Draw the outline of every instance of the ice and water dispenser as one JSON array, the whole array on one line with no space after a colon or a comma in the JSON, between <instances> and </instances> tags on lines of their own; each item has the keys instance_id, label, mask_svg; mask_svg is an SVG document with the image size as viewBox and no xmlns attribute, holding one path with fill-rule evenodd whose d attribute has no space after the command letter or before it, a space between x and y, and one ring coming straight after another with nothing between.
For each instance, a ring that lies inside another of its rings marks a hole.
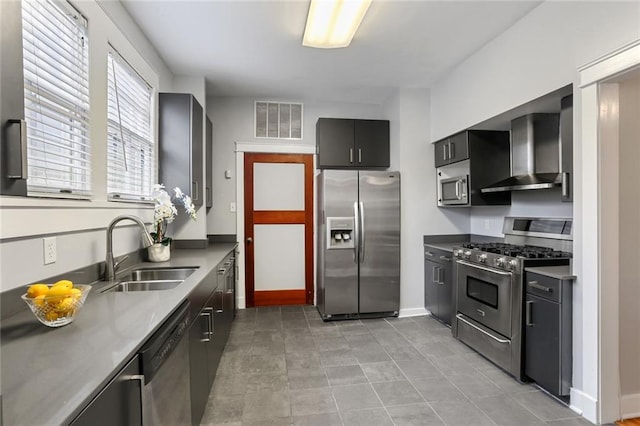
<instances>
[{"instance_id":1,"label":"ice and water dispenser","mask_svg":"<svg viewBox=\"0 0 640 426\"><path fill-rule=\"evenodd\" d=\"M354 236L354 217L327 217L327 249L354 249L354 244L353 240Z\"/></svg>"}]
</instances>

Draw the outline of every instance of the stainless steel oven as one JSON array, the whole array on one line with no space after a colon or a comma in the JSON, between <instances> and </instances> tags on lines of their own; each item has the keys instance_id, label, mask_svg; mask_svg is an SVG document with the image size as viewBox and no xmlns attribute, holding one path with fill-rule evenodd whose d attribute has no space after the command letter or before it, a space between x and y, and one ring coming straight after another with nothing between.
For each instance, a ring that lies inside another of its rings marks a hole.
<instances>
[{"instance_id":1,"label":"stainless steel oven","mask_svg":"<svg viewBox=\"0 0 640 426\"><path fill-rule=\"evenodd\" d=\"M473 264L462 261L458 261L457 299L458 303L458 311L508 338L511 334L512 304L512 293L515 285L513 273Z\"/></svg>"},{"instance_id":2,"label":"stainless steel oven","mask_svg":"<svg viewBox=\"0 0 640 426\"><path fill-rule=\"evenodd\" d=\"M465 205L469 204L468 186L468 176L466 175L439 180L440 190L440 200L442 205Z\"/></svg>"}]
</instances>

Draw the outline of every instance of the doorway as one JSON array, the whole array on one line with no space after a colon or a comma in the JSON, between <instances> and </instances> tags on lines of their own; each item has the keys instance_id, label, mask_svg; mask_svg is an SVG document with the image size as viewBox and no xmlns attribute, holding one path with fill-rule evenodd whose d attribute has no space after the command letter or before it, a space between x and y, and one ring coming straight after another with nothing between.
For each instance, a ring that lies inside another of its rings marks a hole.
<instances>
[{"instance_id":1,"label":"doorway","mask_svg":"<svg viewBox=\"0 0 640 426\"><path fill-rule=\"evenodd\" d=\"M313 154L263 153L245 153L243 162L244 204L245 299L246 307L313 303L313 270L314 266L313 243Z\"/></svg>"}]
</instances>

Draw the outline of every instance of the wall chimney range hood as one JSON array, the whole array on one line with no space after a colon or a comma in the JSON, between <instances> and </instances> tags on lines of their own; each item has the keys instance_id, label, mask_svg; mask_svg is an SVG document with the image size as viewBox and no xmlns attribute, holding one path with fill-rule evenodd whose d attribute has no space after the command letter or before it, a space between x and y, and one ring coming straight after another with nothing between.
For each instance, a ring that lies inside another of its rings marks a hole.
<instances>
[{"instance_id":1,"label":"wall chimney range hood","mask_svg":"<svg viewBox=\"0 0 640 426\"><path fill-rule=\"evenodd\" d=\"M562 176L560 172L560 113L533 113L511 120L511 177L493 184L481 190L482 193L551 188L562 185Z\"/></svg>"}]
</instances>

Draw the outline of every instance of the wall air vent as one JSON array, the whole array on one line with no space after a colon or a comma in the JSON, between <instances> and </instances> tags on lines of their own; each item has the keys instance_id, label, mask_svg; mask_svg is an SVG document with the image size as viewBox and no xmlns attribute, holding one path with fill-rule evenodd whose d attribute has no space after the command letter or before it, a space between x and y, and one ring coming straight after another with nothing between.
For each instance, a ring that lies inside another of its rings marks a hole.
<instances>
[{"instance_id":1,"label":"wall air vent","mask_svg":"<svg viewBox=\"0 0 640 426\"><path fill-rule=\"evenodd\" d=\"M299 103L283 103L264 101L255 101L255 138L282 139L288 139L301 140L303 136L302 125L303 104Z\"/></svg>"}]
</instances>

